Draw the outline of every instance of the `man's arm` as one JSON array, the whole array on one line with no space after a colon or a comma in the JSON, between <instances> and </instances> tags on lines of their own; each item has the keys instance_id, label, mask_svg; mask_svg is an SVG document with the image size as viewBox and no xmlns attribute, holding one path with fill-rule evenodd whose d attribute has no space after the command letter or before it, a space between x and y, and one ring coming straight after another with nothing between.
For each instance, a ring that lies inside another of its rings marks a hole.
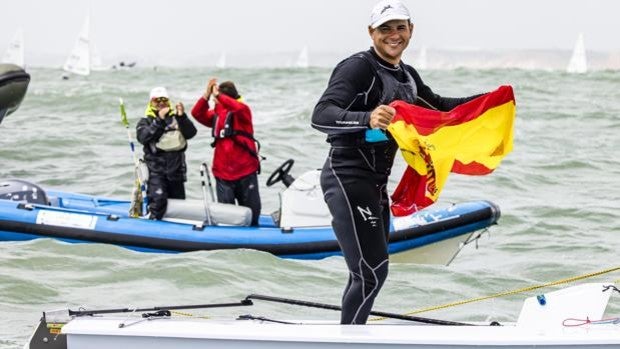
<instances>
[{"instance_id":1,"label":"man's arm","mask_svg":"<svg viewBox=\"0 0 620 349\"><path fill-rule=\"evenodd\" d=\"M213 117L214 111L209 109L208 100L203 97L200 97L194 106L191 111L191 115L199 122L204 125L208 127L213 127Z\"/></svg>"},{"instance_id":2,"label":"man's arm","mask_svg":"<svg viewBox=\"0 0 620 349\"><path fill-rule=\"evenodd\" d=\"M341 62L334 70L325 91L315 107L312 117L312 127L329 135L340 134L346 134L364 131L369 128L370 108L364 108L368 102L369 94L373 87L378 82L369 63L363 58L354 56Z\"/></svg>"}]
</instances>

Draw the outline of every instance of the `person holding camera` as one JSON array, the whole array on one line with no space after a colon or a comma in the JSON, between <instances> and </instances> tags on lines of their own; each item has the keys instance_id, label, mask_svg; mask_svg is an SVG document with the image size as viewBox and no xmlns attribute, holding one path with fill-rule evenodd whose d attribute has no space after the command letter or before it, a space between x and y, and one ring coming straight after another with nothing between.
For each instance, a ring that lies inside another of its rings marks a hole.
<instances>
[{"instance_id":1,"label":"person holding camera","mask_svg":"<svg viewBox=\"0 0 620 349\"><path fill-rule=\"evenodd\" d=\"M143 145L144 159L149 171L147 191L149 218L161 220L167 210L167 198L185 199L185 192L184 183L187 179L186 175L187 169L185 155L188 140L195 136L197 130L192 122L185 113L184 105L178 102L173 109L167 90L163 87L157 87L151 90L149 102L145 111L145 116L139 120L136 129L138 141Z\"/></svg>"}]
</instances>

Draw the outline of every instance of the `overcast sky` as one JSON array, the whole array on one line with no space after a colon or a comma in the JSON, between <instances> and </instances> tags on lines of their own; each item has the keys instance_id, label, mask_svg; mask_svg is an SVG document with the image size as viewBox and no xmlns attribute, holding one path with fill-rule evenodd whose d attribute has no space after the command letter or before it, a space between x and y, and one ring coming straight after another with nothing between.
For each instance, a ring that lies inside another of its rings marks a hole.
<instances>
[{"instance_id":1,"label":"overcast sky","mask_svg":"<svg viewBox=\"0 0 620 349\"><path fill-rule=\"evenodd\" d=\"M86 15L90 8L92 37L103 57L125 57L129 59L138 59L166 52L181 55L200 55L240 51L267 52L299 51L305 45L312 51L354 51L366 48L371 44L366 31L370 11L376 0L137 0L0 0L3 18L0 22L0 56L18 27L23 29L27 57L53 55L67 55L73 46ZM620 19L620 0L405 0L414 18L415 27L413 47L426 46L430 49L571 49L579 32L584 32L587 50L620 51Z\"/></svg>"}]
</instances>

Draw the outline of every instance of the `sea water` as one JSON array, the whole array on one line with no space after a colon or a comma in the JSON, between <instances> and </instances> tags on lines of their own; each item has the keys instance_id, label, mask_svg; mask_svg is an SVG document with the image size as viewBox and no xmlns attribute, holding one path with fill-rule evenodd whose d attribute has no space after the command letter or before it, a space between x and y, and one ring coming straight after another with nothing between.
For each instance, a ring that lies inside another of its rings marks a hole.
<instances>
[{"instance_id":1,"label":"sea water","mask_svg":"<svg viewBox=\"0 0 620 349\"><path fill-rule=\"evenodd\" d=\"M489 91L505 83L514 86L517 106L514 149L494 173L479 178L451 174L439 200L443 203L485 199L499 204L503 217L477 243L466 246L449 267L391 263L389 277L377 300L375 309L399 313L554 281L618 266L620 246L620 161L620 71L599 71L573 76L560 71L456 69L420 71L425 83L442 96L464 96ZM174 102L183 102L188 112L202 93L210 76L234 81L252 110L256 137L261 143L261 154L267 157L259 177L264 214L277 210L282 183L266 188L266 178L286 159L295 159L292 176L321 167L328 149L324 135L309 127L312 110L325 87L331 72L329 68L289 69L193 69L151 68L104 72L62 81L59 69L29 69L33 79L21 108L0 124L0 178L21 178L48 188L129 199L133 183L133 166L127 134L120 121L118 98L123 97L133 130L148 101L148 93L154 86L166 86ZM25 242L0 242L0 348L20 348L31 333L43 311L65 307L107 308L141 307L237 301L252 293L338 304L348 273L341 257L310 261L286 260L252 250L211 251L176 254L146 254L108 245L89 244L71 245L48 239ZM416 315L458 321L515 320L524 298L549 291L545 289ZM319 318L338 319L338 312L261 303L257 307L190 312L195 315L227 316L247 313L279 319ZM198 124L198 133L187 148L188 178L186 188L189 198L201 199L200 164L212 162L210 129ZM404 169L403 160L397 160L389 186L394 188ZM613 296L609 315L620 316L620 295ZM614 281L620 279L618 272L583 281Z\"/></svg>"}]
</instances>

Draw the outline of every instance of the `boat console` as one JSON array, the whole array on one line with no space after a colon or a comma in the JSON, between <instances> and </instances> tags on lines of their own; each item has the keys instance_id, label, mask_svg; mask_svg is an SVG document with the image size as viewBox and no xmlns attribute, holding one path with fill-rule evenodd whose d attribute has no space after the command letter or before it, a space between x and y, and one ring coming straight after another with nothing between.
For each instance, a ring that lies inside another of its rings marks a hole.
<instances>
[{"instance_id":1,"label":"boat console","mask_svg":"<svg viewBox=\"0 0 620 349\"><path fill-rule=\"evenodd\" d=\"M10 180L0 181L0 199L29 203L48 205L49 203L48 198L44 190L38 186L32 183L22 180L12 179Z\"/></svg>"},{"instance_id":2,"label":"boat console","mask_svg":"<svg viewBox=\"0 0 620 349\"><path fill-rule=\"evenodd\" d=\"M313 170L305 173L293 181L285 190L280 193L280 228L286 228L324 226L330 226L332 218L328 208L323 198L323 194L320 185L320 170Z\"/></svg>"}]
</instances>

